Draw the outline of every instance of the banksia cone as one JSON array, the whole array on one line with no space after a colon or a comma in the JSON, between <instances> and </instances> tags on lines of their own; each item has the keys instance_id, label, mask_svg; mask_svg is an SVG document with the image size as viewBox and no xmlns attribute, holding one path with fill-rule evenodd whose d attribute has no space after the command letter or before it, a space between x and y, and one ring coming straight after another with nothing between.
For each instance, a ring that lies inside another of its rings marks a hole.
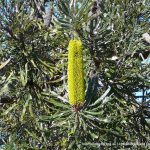
<instances>
[{"instance_id":1,"label":"banksia cone","mask_svg":"<svg viewBox=\"0 0 150 150\"><path fill-rule=\"evenodd\" d=\"M82 42L79 40L70 40L68 48L68 84L69 98L69 102L73 107L78 108L83 105L85 96L84 95L84 82L83 65L82 47Z\"/></svg>"}]
</instances>

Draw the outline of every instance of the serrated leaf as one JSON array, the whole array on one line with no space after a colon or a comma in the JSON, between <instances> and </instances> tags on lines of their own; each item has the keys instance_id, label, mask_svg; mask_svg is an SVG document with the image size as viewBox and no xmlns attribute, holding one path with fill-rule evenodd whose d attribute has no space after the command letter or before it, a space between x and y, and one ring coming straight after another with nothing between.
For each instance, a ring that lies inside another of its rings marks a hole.
<instances>
[{"instance_id":1,"label":"serrated leaf","mask_svg":"<svg viewBox=\"0 0 150 150\"><path fill-rule=\"evenodd\" d=\"M9 58L8 60L0 64L0 70L6 66L10 61L12 59Z\"/></svg>"},{"instance_id":2,"label":"serrated leaf","mask_svg":"<svg viewBox=\"0 0 150 150\"><path fill-rule=\"evenodd\" d=\"M6 115L13 109L15 109L13 108L17 106L17 104L15 102L13 105L9 107L6 111L2 113L2 115Z\"/></svg>"},{"instance_id":3,"label":"serrated leaf","mask_svg":"<svg viewBox=\"0 0 150 150\"><path fill-rule=\"evenodd\" d=\"M37 135L36 134L31 132L27 129L24 130L30 135L30 136L39 141L38 139L39 139Z\"/></svg>"},{"instance_id":4,"label":"serrated leaf","mask_svg":"<svg viewBox=\"0 0 150 150\"><path fill-rule=\"evenodd\" d=\"M27 107L30 99L28 98L25 103L23 107L23 109L21 114L20 121L22 122L25 114L26 112Z\"/></svg>"},{"instance_id":5,"label":"serrated leaf","mask_svg":"<svg viewBox=\"0 0 150 150\"><path fill-rule=\"evenodd\" d=\"M94 102L95 103L89 106L94 106L98 104L100 102L107 96L111 89L110 85L103 95Z\"/></svg>"},{"instance_id":6,"label":"serrated leaf","mask_svg":"<svg viewBox=\"0 0 150 150\"><path fill-rule=\"evenodd\" d=\"M20 80L23 86L25 86L27 82L28 78L28 64L26 62L25 67L25 68L24 72L21 68L20 66Z\"/></svg>"},{"instance_id":7,"label":"serrated leaf","mask_svg":"<svg viewBox=\"0 0 150 150\"><path fill-rule=\"evenodd\" d=\"M50 100L45 100L48 101L50 103L51 103L58 107L70 109L70 108L66 103L66 105L61 102L59 102L53 99L48 99Z\"/></svg>"},{"instance_id":8,"label":"serrated leaf","mask_svg":"<svg viewBox=\"0 0 150 150\"><path fill-rule=\"evenodd\" d=\"M12 71L6 80L4 85L1 89L0 91L0 95L1 95L5 92L8 91L8 86L10 82L11 84L12 78L11 78L13 74L13 73Z\"/></svg>"},{"instance_id":9,"label":"serrated leaf","mask_svg":"<svg viewBox=\"0 0 150 150\"><path fill-rule=\"evenodd\" d=\"M65 2L61 1L61 4L58 4L59 9L67 16L69 16L69 7L65 6L67 5Z\"/></svg>"},{"instance_id":10,"label":"serrated leaf","mask_svg":"<svg viewBox=\"0 0 150 150\"><path fill-rule=\"evenodd\" d=\"M34 114L32 108L32 102L30 100L29 105L29 112L32 118L33 116L34 118Z\"/></svg>"}]
</instances>

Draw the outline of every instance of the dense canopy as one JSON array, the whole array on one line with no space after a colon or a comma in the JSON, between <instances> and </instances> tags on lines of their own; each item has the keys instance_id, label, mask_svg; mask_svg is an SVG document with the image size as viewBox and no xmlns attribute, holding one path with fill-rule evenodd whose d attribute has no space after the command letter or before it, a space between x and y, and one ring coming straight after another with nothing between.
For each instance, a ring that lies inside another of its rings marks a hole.
<instances>
[{"instance_id":1,"label":"dense canopy","mask_svg":"<svg viewBox=\"0 0 150 150\"><path fill-rule=\"evenodd\" d=\"M9 150L36 150L40 149L47 150L56 150L60 149L65 150L69 149L73 150L112 149L130 148L134 149L137 147L147 150L150 145L150 104L150 65L149 61L150 47L150 24L149 20L150 16L150 4L149 0L51 0L0 0L0 108L0 149ZM84 104L78 110L69 104L68 87L68 68L69 64L68 57L68 49L69 41L78 38L82 43L83 61L81 60L83 67L80 68L72 63L78 72L75 79L73 73L71 76L71 82L78 81L82 74L84 82L79 83L74 93L77 100L80 94L85 95ZM82 93L78 92L82 88Z\"/></svg>"}]
</instances>

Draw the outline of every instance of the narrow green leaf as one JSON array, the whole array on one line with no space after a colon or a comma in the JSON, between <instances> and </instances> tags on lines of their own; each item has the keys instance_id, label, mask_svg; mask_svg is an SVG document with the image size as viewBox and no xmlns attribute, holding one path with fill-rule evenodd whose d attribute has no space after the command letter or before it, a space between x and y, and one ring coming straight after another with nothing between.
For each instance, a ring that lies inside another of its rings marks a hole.
<instances>
[{"instance_id":1,"label":"narrow green leaf","mask_svg":"<svg viewBox=\"0 0 150 150\"><path fill-rule=\"evenodd\" d=\"M11 59L10 58L4 62L0 64L0 70L6 66L10 61Z\"/></svg>"},{"instance_id":2,"label":"narrow green leaf","mask_svg":"<svg viewBox=\"0 0 150 150\"><path fill-rule=\"evenodd\" d=\"M107 96L111 89L111 87L108 87L108 88L102 96L96 100L94 104L93 104L89 106L94 106L98 104L100 102Z\"/></svg>"},{"instance_id":3,"label":"narrow green leaf","mask_svg":"<svg viewBox=\"0 0 150 150\"><path fill-rule=\"evenodd\" d=\"M16 106L18 105L15 103L10 107L6 110L6 111L1 114L3 115L7 115L13 108L14 110L15 105Z\"/></svg>"},{"instance_id":4,"label":"narrow green leaf","mask_svg":"<svg viewBox=\"0 0 150 150\"><path fill-rule=\"evenodd\" d=\"M26 112L26 109L28 105L30 99L27 99L23 107L22 113L20 119L21 123L23 120L24 116Z\"/></svg>"}]
</instances>

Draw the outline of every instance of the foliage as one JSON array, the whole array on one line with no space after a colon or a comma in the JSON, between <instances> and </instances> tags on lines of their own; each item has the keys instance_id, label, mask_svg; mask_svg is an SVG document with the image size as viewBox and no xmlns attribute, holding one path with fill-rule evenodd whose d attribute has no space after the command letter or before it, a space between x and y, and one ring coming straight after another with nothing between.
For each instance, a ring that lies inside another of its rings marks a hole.
<instances>
[{"instance_id":1,"label":"foliage","mask_svg":"<svg viewBox=\"0 0 150 150\"><path fill-rule=\"evenodd\" d=\"M124 148L135 148L136 146L131 144L124 146L120 144L126 142L138 143L149 142L150 123L148 121L150 114L148 107L148 102L143 98L142 103L138 103L136 100L135 92L141 89L148 89L150 84L147 74L149 66L148 62L141 66L141 59L146 50L150 49L149 45L143 41L142 34L149 31L149 24L146 22L138 22L137 17L141 14L148 18L149 5L148 0L142 1L135 1L127 0L123 1L115 0L99 0L95 1L89 0L44 0L39 1L33 0L18 1L14 0L7 1L1 0L0 3L0 66L0 71L1 127L0 125L1 133L0 137L3 137L2 143L5 144L4 149L16 149L20 150L29 149L84 149L88 150L101 148L105 149L111 148L115 149ZM68 103L67 71L68 53L67 47L69 42L72 37L74 32L80 37L84 47L83 52L85 89L85 103L82 109L75 111ZM148 145L146 146L141 145L140 148L148 149ZM102 143L110 143L107 145L102 145Z\"/></svg>"}]
</instances>

